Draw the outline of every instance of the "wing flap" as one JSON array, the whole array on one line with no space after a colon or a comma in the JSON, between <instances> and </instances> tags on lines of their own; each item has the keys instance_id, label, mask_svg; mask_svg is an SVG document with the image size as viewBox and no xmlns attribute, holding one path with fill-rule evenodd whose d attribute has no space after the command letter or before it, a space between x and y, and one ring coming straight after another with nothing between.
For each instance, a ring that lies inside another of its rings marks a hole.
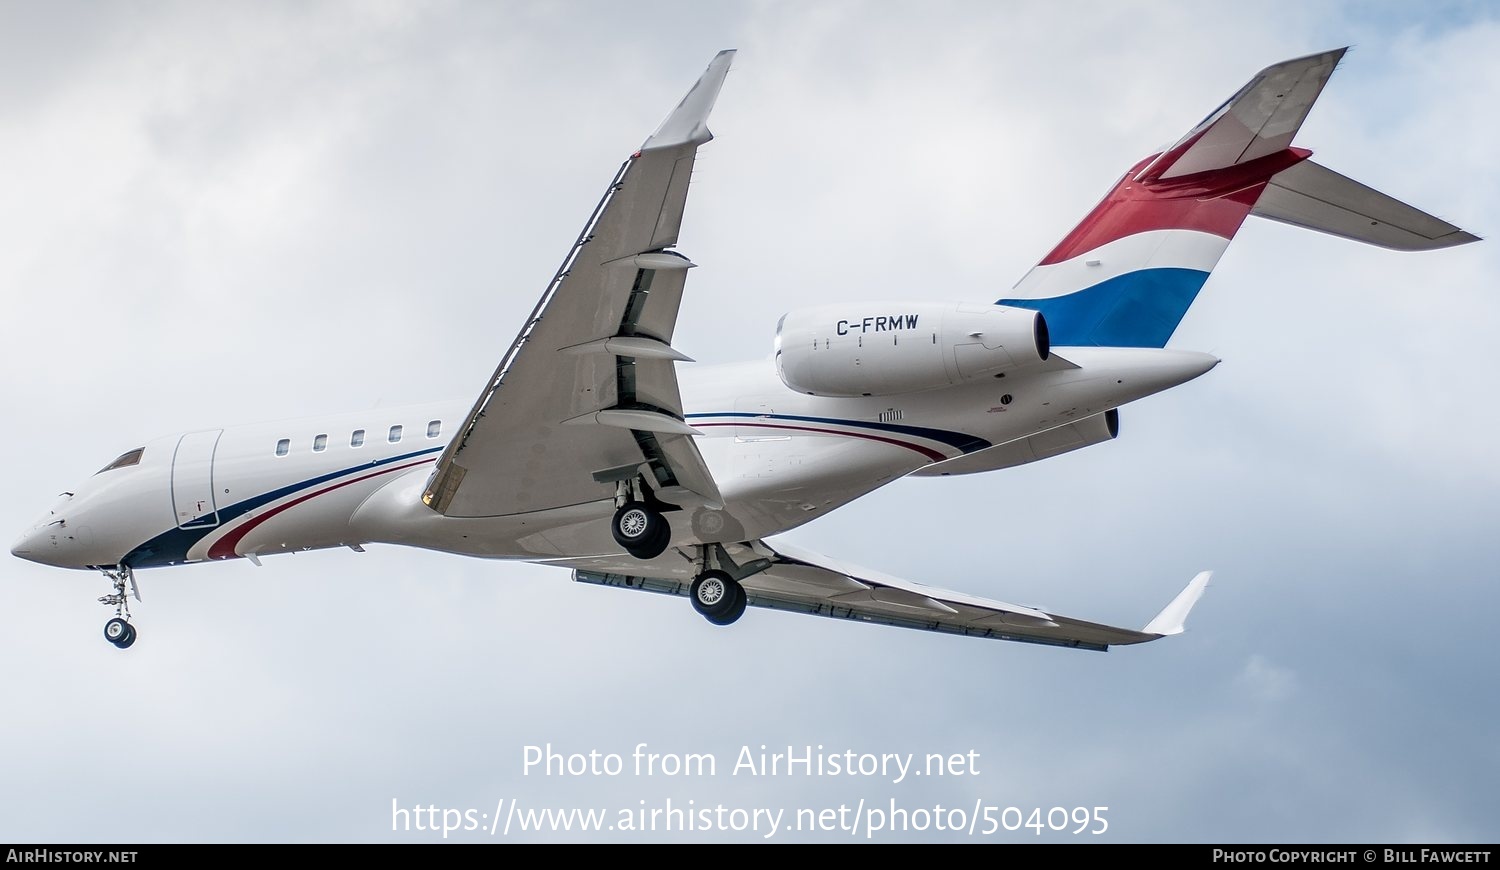
<instances>
[{"instance_id":1,"label":"wing flap","mask_svg":"<svg viewBox=\"0 0 1500 870\"><path fill-rule=\"evenodd\" d=\"M849 606L862 605L876 609L891 610L898 612L923 612L945 616L956 615L959 611L929 596L904 590L878 586L866 589L836 596L830 599L840 605Z\"/></svg>"},{"instance_id":2,"label":"wing flap","mask_svg":"<svg viewBox=\"0 0 1500 870\"><path fill-rule=\"evenodd\" d=\"M661 248L676 244L685 206L687 189L691 178L695 158L690 155L675 161L654 232L652 236L651 247Z\"/></svg>"},{"instance_id":3,"label":"wing flap","mask_svg":"<svg viewBox=\"0 0 1500 870\"><path fill-rule=\"evenodd\" d=\"M700 497L706 506L712 509L721 509L724 503L718 487L700 452L693 436L679 435L659 438L658 445L668 467L672 470L678 485Z\"/></svg>"}]
</instances>

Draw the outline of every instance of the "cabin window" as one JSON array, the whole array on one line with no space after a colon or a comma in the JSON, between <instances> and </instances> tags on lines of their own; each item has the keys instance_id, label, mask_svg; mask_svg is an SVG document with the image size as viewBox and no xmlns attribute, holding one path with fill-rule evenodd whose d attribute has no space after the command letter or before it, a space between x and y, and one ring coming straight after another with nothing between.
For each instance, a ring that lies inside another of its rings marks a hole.
<instances>
[{"instance_id":1,"label":"cabin window","mask_svg":"<svg viewBox=\"0 0 1500 870\"><path fill-rule=\"evenodd\" d=\"M403 426L399 424L390 427L388 435L388 441L391 443L397 443L401 441L402 437Z\"/></svg>"},{"instance_id":2,"label":"cabin window","mask_svg":"<svg viewBox=\"0 0 1500 870\"><path fill-rule=\"evenodd\" d=\"M322 452L326 450L328 438L327 434L318 434L313 441L313 452Z\"/></svg>"},{"instance_id":3,"label":"cabin window","mask_svg":"<svg viewBox=\"0 0 1500 870\"><path fill-rule=\"evenodd\" d=\"M427 425L427 431L426 433L428 438L436 438L440 435L441 429L441 420L432 420Z\"/></svg>"},{"instance_id":4,"label":"cabin window","mask_svg":"<svg viewBox=\"0 0 1500 870\"><path fill-rule=\"evenodd\" d=\"M276 445L275 456L285 456L289 453L290 445L290 439L284 439L279 440Z\"/></svg>"},{"instance_id":5,"label":"cabin window","mask_svg":"<svg viewBox=\"0 0 1500 870\"><path fill-rule=\"evenodd\" d=\"M102 469L98 473L139 464L143 455L144 448L137 448L123 454Z\"/></svg>"},{"instance_id":6,"label":"cabin window","mask_svg":"<svg viewBox=\"0 0 1500 870\"><path fill-rule=\"evenodd\" d=\"M357 448L362 446L365 440L365 430L361 429L357 429L352 432L350 440L350 447Z\"/></svg>"}]
</instances>

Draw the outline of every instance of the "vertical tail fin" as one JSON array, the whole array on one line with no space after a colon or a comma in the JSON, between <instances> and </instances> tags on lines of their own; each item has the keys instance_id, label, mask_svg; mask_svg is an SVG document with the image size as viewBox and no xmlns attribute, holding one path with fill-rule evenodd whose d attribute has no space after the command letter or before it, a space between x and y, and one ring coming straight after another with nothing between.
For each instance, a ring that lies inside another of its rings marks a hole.
<instances>
[{"instance_id":1,"label":"vertical tail fin","mask_svg":"<svg viewBox=\"0 0 1500 870\"><path fill-rule=\"evenodd\" d=\"M1162 347L1168 341L1246 217L1255 214L1338 235L1400 248L1431 248L1472 241L1474 236L1348 179L1304 161L1311 153L1290 143L1346 50L1336 49L1267 67L1174 145L1134 166L1089 214L999 304L1043 311L1055 346ZM1373 222L1381 231L1361 231Z\"/></svg>"}]
</instances>

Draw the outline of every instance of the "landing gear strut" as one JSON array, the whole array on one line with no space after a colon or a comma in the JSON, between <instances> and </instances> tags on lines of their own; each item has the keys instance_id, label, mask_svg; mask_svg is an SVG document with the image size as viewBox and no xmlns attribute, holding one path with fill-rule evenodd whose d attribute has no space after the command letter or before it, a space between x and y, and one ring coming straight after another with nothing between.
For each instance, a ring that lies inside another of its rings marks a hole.
<instances>
[{"instance_id":1,"label":"landing gear strut","mask_svg":"<svg viewBox=\"0 0 1500 870\"><path fill-rule=\"evenodd\" d=\"M141 601L131 567L122 564L113 569L106 569L102 572L112 583L114 590L112 594L100 597L98 602L115 608L115 616L106 623L104 633L106 640L121 649L129 649L137 639L136 629L129 622L131 616L128 605L127 584L136 601Z\"/></svg>"}]
</instances>

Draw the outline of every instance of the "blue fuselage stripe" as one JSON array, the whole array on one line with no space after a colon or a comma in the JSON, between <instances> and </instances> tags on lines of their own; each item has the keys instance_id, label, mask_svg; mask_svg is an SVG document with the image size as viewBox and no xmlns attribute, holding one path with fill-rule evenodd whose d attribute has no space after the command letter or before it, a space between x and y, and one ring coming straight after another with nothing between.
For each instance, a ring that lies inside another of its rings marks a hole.
<instances>
[{"instance_id":1,"label":"blue fuselage stripe","mask_svg":"<svg viewBox=\"0 0 1500 870\"><path fill-rule=\"evenodd\" d=\"M979 437L957 432L923 427L823 417L768 413L741 412L687 413L686 419L715 418L764 419L844 426L905 435L924 439L948 445L964 453L970 453L992 446L991 442Z\"/></svg>"},{"instance_id":2,"label":"blue fuselage stripe","mask_svg":"<svg viewBox=\"0 0 1500 870\"><path fill-rule=\"evenodd\" d=\"M135 548L121 561L134 568L155 567L184 562L190 549L208 535L256 509L296 493L353 473L381 467L441 451L444 447L435 447L359 464L300 481L245 500L219 510L220 524L206 528L172 528Z\"/></svg>"}]
</instances>

